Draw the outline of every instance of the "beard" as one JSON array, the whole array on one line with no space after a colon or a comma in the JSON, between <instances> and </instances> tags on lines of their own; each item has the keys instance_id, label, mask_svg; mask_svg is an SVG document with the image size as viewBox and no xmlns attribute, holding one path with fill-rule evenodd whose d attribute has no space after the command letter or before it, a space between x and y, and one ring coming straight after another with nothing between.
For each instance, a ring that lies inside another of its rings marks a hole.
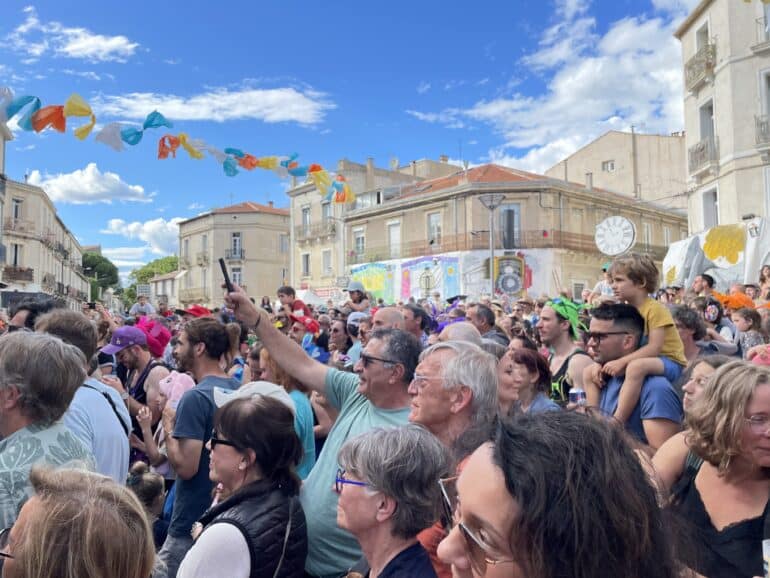
<instances>
[{"instance_id":1,"label":"beard","mask_svg":"<svg viewBox=\"0 0 770 578\"><path fill-rule=\"evenodd\" d=\"M174 359L176 360L177 366L178 371L183 372L192 372L193 368L193 358L192 353L188 351L180 355L174 355Z\"/></svg>"}]
</instances>

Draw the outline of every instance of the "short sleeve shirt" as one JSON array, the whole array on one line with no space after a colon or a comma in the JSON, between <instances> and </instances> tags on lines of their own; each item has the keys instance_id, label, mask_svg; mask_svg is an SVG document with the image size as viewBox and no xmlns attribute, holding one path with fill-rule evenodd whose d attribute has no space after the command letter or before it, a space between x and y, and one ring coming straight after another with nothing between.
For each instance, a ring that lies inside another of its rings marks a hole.
<instances>
[{"instance_id":1,"label":"short sleeve shirt","mask_svg":"<svg viewBox=\"0 0 770 578\"><path fill-rule=\"evenodd\" d=\"M687 365L687 361L684 353L684 347L674 323L673 318L668 308L661 303L649 297L639 308L639 312L645 320L645 335L649 336L650 330L653 329L663 328L664 332L664 342L660 355L667 357L676 363L683 366Z\"/></svg>"},{"instance_id":2,"label":"short sleeve shirt","mask_svg":"<svg viewBox=\"0 0 770 578\"><path fill-rule=\"evenodd\" d=\"M216 406L213 397L213 388L237 389L240 384L236 379L211 376L207 376L192 389L184 393L178 405L173 436L178 439L192 439L202 441L203 445L196 474L188 480L177 477L175 498L173 512L169 528L169 535L176 537L189 537L192 525L205 511L211 503L212 483L209 478L209 468L210 454L205 445L210 438Z\"/></svg>"},{"instance_id":3,"label":"short sleeve shirt","mask_svg":"<svg viewBox=\"0 0 770 578\"><path fill-rule=\"evenodd\" d=\"M339 415L326 440L322 451L312 471L302 486L300 497L306 515L309 547L305 570L313 575L320 576L346 572L362 555L357 541L351 534L336 525L336 512L338 495L333 491L334 481L338 466L337 455L344 442L353 437L377 427L398 427L408 422L409 407L390 410L378 408L357 391L359 380L358 375L329 368L326 375L326 397L332 405L340 409Z\"/></svg>"},{"instance_id":4,"label":"short sleeve shirt","mask_svg":"<svg viewBox=\"0 0 770 578\"><path fill-rule=\"evenodd\" d=\"M297 468L297 473L303 480L307 478L315 463L315 438L313 426L313 411L308 397L303 393L298 390L293 390L289 394L295 405L295 430L303 446L303 457Z\"/></svg>"},{"instance_id":5,"label":"short sleeve shirt","mask_svg":"<svg viewBox=\"0 0 770 578\"><path fill-rule=\"evenodd\" d=\"M641 390L640 399L626 423L626 429L635 437L644 443L648 443L643 426L643 421L649 419L664 419L681 424L683 416L682 402L670 382L663 377L657 376L649 376L644 382ZM600 400L600 408L605 415L613 415L617 408L622 381L616 377L612 377L601 391Z\"/></svg>"}]
</instances>

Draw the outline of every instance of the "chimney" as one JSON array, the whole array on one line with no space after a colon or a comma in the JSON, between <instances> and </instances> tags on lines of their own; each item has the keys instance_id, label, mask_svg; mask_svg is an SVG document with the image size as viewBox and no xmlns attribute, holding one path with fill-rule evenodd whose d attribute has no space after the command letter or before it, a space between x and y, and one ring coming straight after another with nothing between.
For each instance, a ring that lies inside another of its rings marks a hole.
<instances>
[{"instance_id":1,"label":"chimney","mask_svg":"<svg viewBox=\"0 0 770 578\"><path fill-rule=\"evenodd\" d=\"M412 176L415 177L417 176L417 162L413 160L412 162L411 160Z\"/></svg>"},{"instance_id":2,"label":"chimney","mask_svg":"<svg viewBox=\"0 0 770 578\"><path fill-rule=\"evenodd\" d=\"M273 201L271 200L272 201L268 201L268 206L272 208L274 205Z\"/></svg>"},{"instance_id":3,"label":"chimney","mask_svg":"<svg viewBox=\"0 0 770 578\"><path fill-rule=\"evenodd\" d=\"M449 158L448 155L442 154L439 158L439 162L444 164L448 163Z\"/></svg>"},{"instance_id":4,"label":"chimney","mask_svg":"<svg viewBox=\"0 0 770 578\"><path fill-rule=\"evenodd\" d=\"M591 172L586 172L585 175L585 185L587 189L592 190L593 188L593 173Z\"/></svg>"},{"instance_id":5,"label":"chimney","mask_svg":"<svg viewBox=\"0 0 770 578\"><path fill-rule=\"evenodd\" d=\"M366 190L370 190L370 189L374 188L374 161L373 157L368 157L366 163Z\"/></svg>"}]
</instances>

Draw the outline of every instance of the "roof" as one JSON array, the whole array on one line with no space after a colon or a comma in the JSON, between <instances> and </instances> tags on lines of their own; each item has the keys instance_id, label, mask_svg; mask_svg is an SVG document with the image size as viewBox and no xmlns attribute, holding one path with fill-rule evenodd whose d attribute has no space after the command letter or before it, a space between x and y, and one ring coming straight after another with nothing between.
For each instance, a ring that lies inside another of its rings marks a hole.
<instances>
[{"instance_id":1,"label":"roof","mask_svg":"<svg viewBox=\"0 0 770 578\"><path fill-rule=\"evenodd\" d=\"M265 205L250 201L246 201L234 205L218 208L211 211L214 214L250 213L263 213L287 216L289 215L289 210L277 208L271 205Z\"/></svg>"},{"instance_id":2,"label":"roof","mask_svg":"<svg viewBox=\"0 0 770 578\"><path fill-rule=\"evenodd\" d=\"M713 0L702 0L690 13L687 17L678 27L674 33L674 36L680 40L687 30L691 27L694 22L706 9Z\"/></svg>"}]
</instances>

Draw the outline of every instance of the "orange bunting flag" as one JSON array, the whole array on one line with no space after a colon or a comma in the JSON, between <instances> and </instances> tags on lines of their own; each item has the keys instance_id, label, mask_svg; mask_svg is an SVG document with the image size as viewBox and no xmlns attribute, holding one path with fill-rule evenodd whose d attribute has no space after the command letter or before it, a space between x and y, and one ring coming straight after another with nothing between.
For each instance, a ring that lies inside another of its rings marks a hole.
<instances>
[{"instance_id":1,"label":"orange bunting flag","mask_svg":"<svg viewBox=\"0 0 770 578\"><path fill-rule=\"evenodd\" d=\"M33 130L38 133L50 126L59 132L65 132L66 128L66 119L64 115L64 107L61 105L50 105L42 108L33 114L31 121Z\"/></svg>"}]
</instances>

